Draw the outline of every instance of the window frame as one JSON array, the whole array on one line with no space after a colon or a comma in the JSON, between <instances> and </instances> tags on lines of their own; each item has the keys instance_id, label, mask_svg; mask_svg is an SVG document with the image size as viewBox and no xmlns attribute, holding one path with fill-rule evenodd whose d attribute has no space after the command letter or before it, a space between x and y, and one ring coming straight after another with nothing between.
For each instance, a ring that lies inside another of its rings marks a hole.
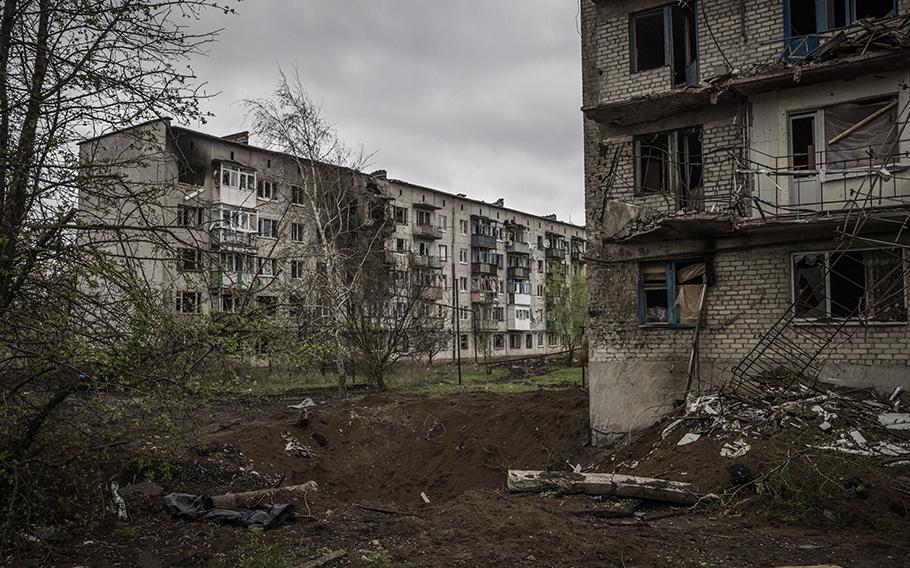
<instances>
[{"instance_id":1,"label":"window frame","mask_svg":"<svg viewBox=\"0 0 910 568\"><path fill-rule=\"evenodd\" d=\"M633 158L634 196L639 197L672 193L677 208L684 189L690 194L688 198L692 199L691 192L704 194L704 125L698 124L692 126L637 135L633 139ZM666 155L661 163L663 182L663 188L656 190L651 189L645 190L642 181L642 143L659 136L665 136L667 143ZM687 162L684 164L686 172L684 176L679 170L678 158L682 149L680 138L693 134L698 137L700 149L699 162L692 161L688 146L685 150ZM695 186L689 187L692 179L684 179L690 176L693 165L698 165L700 169L700 183Z\"/></svg>"},{"instance_id":2,"label":"window frame","mask_svg":"<svg viewBox=\"0 0 910 568\"><path fill-rule=\"evenodd\" d=\"M279 239L279 220L266 217L258 216L258 236L262 238L273 239ZM263 232L263 229L267 224L269 228L267 234Z\"/></svg>"},{"instance_id":3,"label":"window frame","mask_svg":"<svg viewBox=\"0 0 910 568\"><path fill-rule=\"evenodd\" d=\"M202 295L199 291L185 290L180 290L176 292L175 301L175 312L188 315L199 314L203 313L202 306ZM188 295L194 296L192 304L194 308L192 311L188 311L183 308L185 304L184 298Z\"/></svg>"},{"instance_id":4,"label":"window frame","mask_svg":"<svg viewBox=\"0 0 910 568\"><path fill-rule=\"evenodd\" d=\"M701 67L700 63L699 37L700 25L698 14L700 7L698 0L690 0L692 8L691 28L687 28L687 32L694 32L694 38L684 38L680 41L692 40L692 45L686 44L687 49L695 47L691 58L695 66L693 79L689 78L687 73L686 80L677 83L674 47L673 7L683 8L677 3L670 3L634 12L629 14L629 71L630 75L669 67L671 71L671 87L675 89L689 86L698 82ZM661 17L663 26L663 65L646 69L639 69L637 46L637 31L635 23L640 18L651 16L659 13Z\"/></svg>"},{"instance_id":5,"label":"window frame","mask_svg":"<svg viewBox=\"0 0 910 568\"><path fill-rule=\"evenodd\" d=\"M686 258L674 260L640 262L638 266L638 283L637 288L638 302L637 311L639 328L666 328L695 329L699 324L693 323L679 322L678 311L676 307L676 300L678 296L677 271L677 264L705 263L707 272L707 259L701 258ZM667 322L646 322L645 299L645 290L667 290ZM666 287L653 286L649 288L644 284L644 268L650 265L665 265ZM703 277L705 286L709 285L707 273ZM702 328L706 327L706 322L702 321Z\"/></svg>"},{"instance_id":6,"label":"window frame","mask_svg":"<svg viewBox=\"0 0 910 568\"><path fill-rule=\"evenodd\" d=\"M290 203L293 205L302 206L306 206L305 199L305 194L303 186L293 184L288 187L290 187Z\"/></svg>"},{"instance_id":7,"label":"window frame","mask_svg":"<svg viewBox=\"0 0 910 568\"><path fill-rule=\"evenodd\" d=\"M903 279L903 291L902 300L905 317L903 321L887 321L840 317L832 315L831 300L832 302L830 261L831 255L840 253L873 252L885 250L892 247L862 247L864 248L849 249L841 251L825 250L792 251L788 256L789 261L788 282L791 315L795 323L801 325L812 325L819 324L824 325L831 321L842 322L846 325L883 326L905 326L910 325L910 304L908 304L908 292L907 279L909 271L904 270ZM804 317L796 314L796 307L795 257L806 255L824 255L825 299L825 318ZM907 259L903 247L896 247L900 252L902 265L906 267Z\"/></svg>"},{"instance_id":8,"label":"window frame","mask_svg":"<svg viewBox=\"0 0 910 568\"><path fill-rule=\"evenodd\" d=\"M180 272L203 272L202 259L202 251L197 248L182 247L178 249L179 253L177 258L178 264L178 268ZM188 268L187 265L189 260L188 253L192 253L191 267Z\"/></svg>"},{"instance_id":9,"label":"window frame","mask_svg":"<svg viewBox=\"0 0 910 568\"><path fill-rule=\"evenodd\" d=\"M846 104L872 103L879 102L885 103L890 99L901 101L899 92L893 92L837 102L814 108L787 111L787 129L785 133L787 148L787 167L795 171L793 160L794 154L793 136L794 132L792 124L794 120L813 118L813 134L816 147L814 153L815 169L799 170L806 171L805 175L797 176L809 180L816 180L821 184L827 183L829 172L836 177L836 180L865 177L869 176L870 172L861 168L854 171L850 168L839 168L829 167L829 143L826 135L827 117L826 112L828 108ZM898 135L897 144L897 150L887 166L892 167L898 167L901 162L901 140ZM822 200L819 204L825 203L823 194ZM898 115L898 124L901 116Z\"/></svg>"}]
</instances>

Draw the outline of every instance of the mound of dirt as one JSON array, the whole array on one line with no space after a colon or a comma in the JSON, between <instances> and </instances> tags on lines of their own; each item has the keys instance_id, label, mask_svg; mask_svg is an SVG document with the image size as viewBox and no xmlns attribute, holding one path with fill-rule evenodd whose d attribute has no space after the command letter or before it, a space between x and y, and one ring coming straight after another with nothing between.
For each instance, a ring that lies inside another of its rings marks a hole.
<instances>
[{"instance_id":1,"label":"mound of dirt","mask_svg":"<svg viewBox=\"0 0 910 568\"><path fill-rule=\"evenodd\" d=\"M408 503L417 503L423 491L434 501L452 498L468 490L504 488L507 469L567 469L567 463L588 451L587 395L581 391L567 390L498 397L477 393L438 398L426 398L395 395L374 395L358 401L311 408L306 425L298 426L298 410L279 411L226 432L214 434L210 440L217 444L228 443L238 448L257 471L284 474L288 484L316 480L322 490L342 499ZM316 457L293 456L285 452L287 434L310 448Z\"/></svg>"}]
</instances>

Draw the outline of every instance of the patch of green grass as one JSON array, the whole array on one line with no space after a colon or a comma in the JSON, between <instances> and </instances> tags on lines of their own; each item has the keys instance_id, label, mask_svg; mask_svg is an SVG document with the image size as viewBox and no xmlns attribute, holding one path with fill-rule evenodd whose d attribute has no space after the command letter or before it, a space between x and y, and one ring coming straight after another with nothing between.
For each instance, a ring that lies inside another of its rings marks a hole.
<instances>
[{"instance_id":1,"label":"patch of green grass","mask_svg":"<svg viewBox=\"0 0 910 568\"><path fill-rule=\"evenodd\" d=\"M399 562L394 559L390 552L382 547L377 545L373 550L366 553L364 557L370 564L376 568L412 568L413 564L410 562Z\"/></svg>"},{"instance_id":2,"label":"patch of green grass","mask_svg":"<svg viewBox=\"0 0 910 568\"><path fill-rule=\"evenodd\" d=\"M292 392L331 389L337 387L337 381L334 374L304 373L299 373L284 371L271 372L260 372L250 376L239 378L227 391L231 394L261 396L280 395Z\"/></svg>"},{"instance_id":3,"label":"patch of green grass","mask_svg":"<svg viewBox=\"0 0 910 568\"><path fill-rule=\"evenodd\" d=\"M531 392L544 388L567 388L579 384L581 369L576 367L558 369L544 375L512 381L505 380L504 370L494 369L489 375L484 366L468 363L463 366L461 384L459 384L457 371L453 365L436 366L432 367L417 365L402 368L386 377L386 389L392 392L437 397L466 392L486 392L504 395ZM262 371L238 380L228 393L242 395L281 395L295 392L333 389L338 385L334 374L279 372L270 373ZM363 377L358 376L352 384L362 384Z\"/></svg>"},{"instance_id":4,"label":"patch of green grass","mask_svg":"<svg viewBox=\"0 0 910 568\"><path fill-rule=\"evenodd\" d=\"M292 564L291 559L286 556L277 546L266 544L263 539L263 535L261 530L251 530L248 541L239 547L238 554L237 563L232 565L242 568L291 568Z\"/></svg>"}]
</instances>

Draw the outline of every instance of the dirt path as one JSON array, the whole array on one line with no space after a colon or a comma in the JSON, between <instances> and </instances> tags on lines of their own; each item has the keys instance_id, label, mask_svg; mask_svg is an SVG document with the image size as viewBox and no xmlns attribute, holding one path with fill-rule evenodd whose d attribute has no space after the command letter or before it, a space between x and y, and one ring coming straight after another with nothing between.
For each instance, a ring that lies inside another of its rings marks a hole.
<instances>
[{"instance_id":1,"label":"dirt path","mask_svg":"<svg viewBox=\"0 0 910 568\"><path fill-rule=\"evenodd\" d=\"M301 424L298 411L287 408L287 400L275 399L243 409L224 405L198 416L197 439L185 453L168 461L168 475L155 476L165 491L217 493L315 481L321 490L306 501L313 515L265 533L264 543L275 547L297 567L321 550L345 548L349 555L331 566L640 566L766 566L832 563L846 567L907 566L910 550L910 529L900 524L876 531L861 529L824 530L774 525L759 513L745 511L732 516L705 514L669 517L646 523L592 517L593 500L578 496L508 495L504 490L506 469L566 469L569 463L608 472L646 448L633 446L616 453L587 447L587 394L573 389L517 395L465 394L433 399L392 395L370 396L358 401L327 401L318 405ZM245 529L171 520L160 508L160 497L131 503L132 521L118 524L113 518L99 530L74 537L13 564L24 566L237 566L250 534ZM666 475L702 484L703 491L723 490L722 470L688 448L689 458ZM316 453L314 457L289 455L284 451L288 434ZM128 472L139 476L158 472L150 458ZM646 515L669 511L667 507L645 506ZM368 510L357 505L399 512L395 514ZM262 548L252 552L264 557L274 553ZM649 469L668 466L664 458Z\"/></svg>"}]
</instances>

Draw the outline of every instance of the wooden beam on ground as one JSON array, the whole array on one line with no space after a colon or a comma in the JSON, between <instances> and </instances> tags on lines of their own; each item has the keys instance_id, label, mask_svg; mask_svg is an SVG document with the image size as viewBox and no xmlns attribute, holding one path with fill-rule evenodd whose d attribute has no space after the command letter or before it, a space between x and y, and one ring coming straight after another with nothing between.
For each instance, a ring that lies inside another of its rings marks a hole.
<instances>
[{"instance_id":1,"label":"wooden beam on ground","mask_svg":"<svg viewBox=\"0 0 910 568\"><path fill-rule=\"evenodd\" d=\"M315 492L319 489L315 482L311 481L304 484L291 486L277 487L268 489L237 493L229 493L222 495L212 497L212 502L215 507L231 508L241 506L255 506L266 501L283 500L288 500L292 501L300 497L305 497L307 493Z\"/></svg>"},{"instance_id":2,"label":"wooden beam on ground","mask_svg":"<svg viewBox=\"0 0 910 568\"><path fill-rule=\"evenodd\" d=\"M508 470L507 488L513 492L532 492L555 491L566 493L579 493L591 495L609 495L621 497L644 499L682 504L695 504L702 496L691 484L660 479L637 477L618 474Z\"/></svg>"}]
</instances>

